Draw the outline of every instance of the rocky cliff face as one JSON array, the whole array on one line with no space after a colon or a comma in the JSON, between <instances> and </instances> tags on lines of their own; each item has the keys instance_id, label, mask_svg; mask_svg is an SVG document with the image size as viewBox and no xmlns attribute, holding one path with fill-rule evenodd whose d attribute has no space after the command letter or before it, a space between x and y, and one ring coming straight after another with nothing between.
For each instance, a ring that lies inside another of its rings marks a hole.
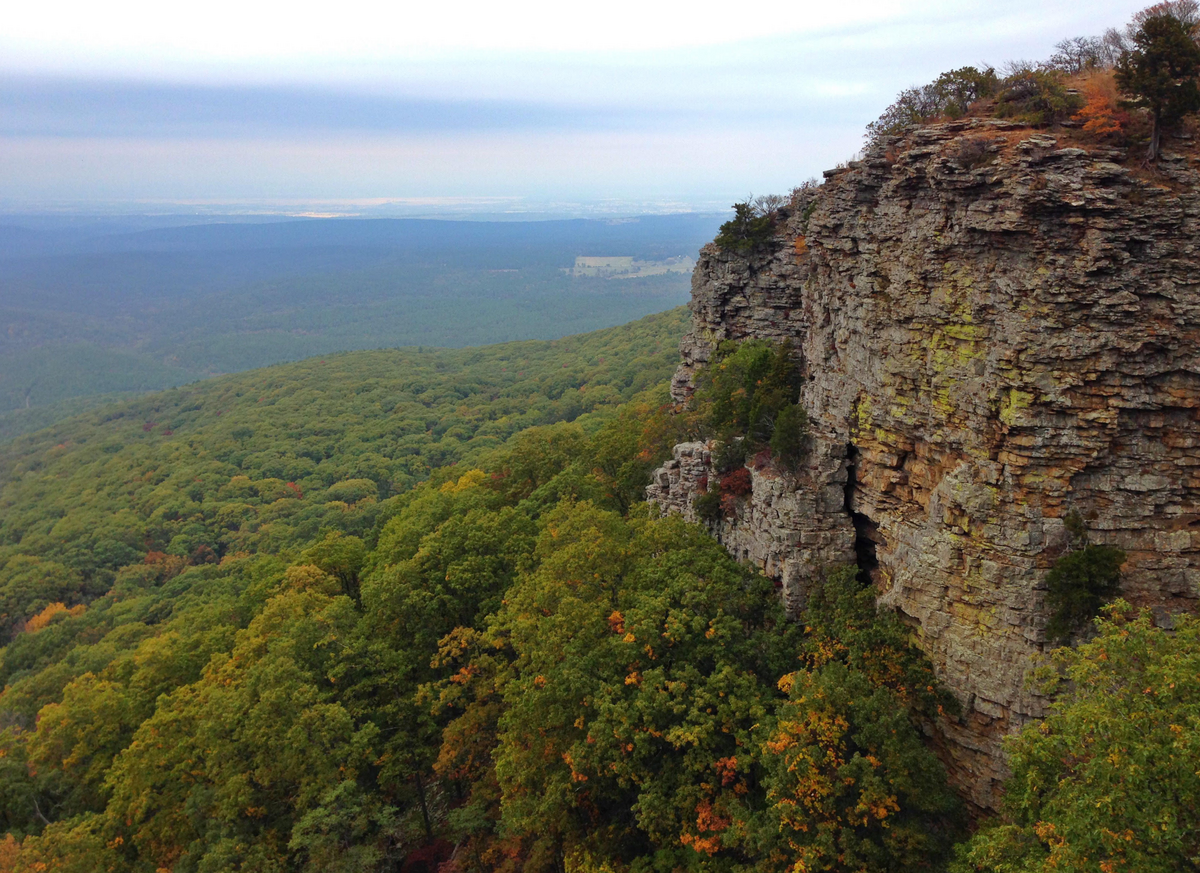
<instances>
[{"instance_id":1,"label":"rocky cliff face","mask_svg":"<svg viewBox=\"0 0 1200 873\"><path fill-rule=\"evenodd\" d=\"M693 277L692 326L673 387L676 400L687 400L695 373L723 338L791 339L800 358L814 441L808 463L794 475L765 466L753 471L753 493L713 531L735 553L777 579L792 609L802 608L807 580L824 565L858 559L879 586L881 602L905 616L945 683L965 704L962 719L945 725L940 747L956 782L979 807L993 807L1003 771L1000 738L1043 713L1044 703L1022 681L1035 655L1046 647L1043 576L1067 545L1063 516L1073 508L1086 519L1092 541L1125 549L1124 596L1169 621L1170 612L1193 607L1200 590L1200 177L1187 159L1170 157L1146 180L1119 165L1116 151L1062 147L1054 137L1005 123L974 121L927 127L882 147L845 169L830 172L811 200L794 203L771 250L743 258L706 246ZM688 515L702 479L710 474L707 446L689 442L656 475L649 499Z\"/></svg>"}]
</instances>

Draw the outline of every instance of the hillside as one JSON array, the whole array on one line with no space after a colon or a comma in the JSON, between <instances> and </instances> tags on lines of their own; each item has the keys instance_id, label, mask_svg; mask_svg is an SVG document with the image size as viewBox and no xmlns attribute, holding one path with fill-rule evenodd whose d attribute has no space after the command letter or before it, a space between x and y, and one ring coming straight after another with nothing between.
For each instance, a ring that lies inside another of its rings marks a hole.
<instances>
[{"instance_id":1,"label":"hillside","mask_svg":"<svg viewBox=\"0 0 1200 873\"><path fill-rule=\"evenodd\" d=\"M157 550L189 558L198 551L215 559L270 537L274 550L316 534L334 513L344 528L347 503L357 506L359 530L373 524L375 502L405 491L437 468L476 457L526 428L609 410L663 381L672 369L684 320L680 309L622 327L552 342L516 343L462 351L404 349L340 354L209 381L85 413L0 448L0 564L26 556L63 561L90 586L92 575ZM258 509L270 510L270 524L258 520ZM8 622L23 618L5 606Z\"/></svg>"},{"instance_id":2,"label":"hillside","mask_svg":"<svg viewBox=\"0 0 1200 873\"><path fill-rule=\"evenodd\" d=\"M799 725L824 717L788 686L857 689L837 704L847 740L875 748L885 777L905 780L898 807L881 806L899 843L877 829L843 834L863 857L941 858L955 829L957 804L917 729L943 698L896 620L879 615L847 573L835 575L806 635L786 622L768 581L732 560L696 526L650 517L641 498L650 469L691 425L662 406L684 318L676 310L623 327L549 343L518 343L480 349L349 353L228 377L88 412L8 445L0 462L0 683L0 870L428 870L555 869L587 852L623 863L651 857L672 868L719 854L737 869L775 869L758 858L830 851L804 835L812 823L833 823L884 783L839 791L834 811L796 819L787 806L806 789L787 762L818 747ZM895 737L886 750L868 736L881 718ZM818 654L833 644L846 654L831 661Z\"/></svg>"}]
</instances>

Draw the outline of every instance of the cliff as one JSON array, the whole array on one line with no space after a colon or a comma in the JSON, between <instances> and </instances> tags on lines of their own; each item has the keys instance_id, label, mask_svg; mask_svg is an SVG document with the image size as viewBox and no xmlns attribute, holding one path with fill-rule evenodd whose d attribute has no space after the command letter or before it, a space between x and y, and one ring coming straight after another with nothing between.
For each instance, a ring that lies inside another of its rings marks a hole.
<instances>
[{"instance_id":1,"label":"cliff","mask_svg":"<svg viewBox=\"0 0 1200 873\"><path fill-rule=\"evenodd\" d=\"M1167 155L1154 174L1124 167L1114 149L1069 147L1054 136L998 121L966 121L923 128L878 147L784 209L773 244L748 257L706 246L693 276L692 329L682 343L683 362L672 385L676 400L687 401L695 372L723 338L791 339L804 377L802 396L814 432L808 462L794 475L764 464L752 472L753 492L713 531L732 552L774 576L793 610L802 609L806 584L824 565L855 560L872 575L883 603L904 615L941 678L965 705L963 718L943 724L938 745L956 783L978 807L993 808L1004 771L1000 739L1043 713L1045 701L1024 687L1024 676L1045 642L1044 576L1068 545L1063 516L1075 509L1086 519L1092 541L1124 548L1123 597L1154 609L1162 623L1200 597L1200 184L1191 159ZM707 446L689 442L655 476L648 498L686 515L709 470Z\"/></svg>"}]
</instances>

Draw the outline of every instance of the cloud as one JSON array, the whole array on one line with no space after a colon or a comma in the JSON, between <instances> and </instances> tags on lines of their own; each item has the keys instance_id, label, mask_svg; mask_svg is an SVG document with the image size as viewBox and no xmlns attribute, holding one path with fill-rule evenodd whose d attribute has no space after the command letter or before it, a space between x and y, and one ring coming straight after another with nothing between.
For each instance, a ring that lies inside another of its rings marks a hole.
<instances>
[{"instance_id":1,"label":"cloud","mask_svg":"<svg viewBox=\"0 0 1200 873\"><path fill-rule=\"evenodd\" d=\"M864 128L900 91L960 65L1048 56L1058 38L1100 32L1127 19L1139 2L1043 0L831 4L769 2L741 15L724 3L510 4L341 4L225 2L200 5L129 2L102 5L46 0L17 8L0 35L0 202L198 199L267 200L500 196L590 199L649 196L710 202L753 191L782 191L857 151Z\"/></svg>"},{"instance_id":2,"label":"cloud","mask_svg":"<svg viewBox=\"0 0 1200 873\"><path fill-rule=\"evenodd\" d=\"M147 137L152 139L254 137L269 134L341 131L417 133L431 131L461 131L600 127L640 122L633 114L525 101L492 99L454 100L377 94L299 86L204 85L56 77L9 77L0 80L0 135L21 136Z\"/></svg>"}]
</instances>

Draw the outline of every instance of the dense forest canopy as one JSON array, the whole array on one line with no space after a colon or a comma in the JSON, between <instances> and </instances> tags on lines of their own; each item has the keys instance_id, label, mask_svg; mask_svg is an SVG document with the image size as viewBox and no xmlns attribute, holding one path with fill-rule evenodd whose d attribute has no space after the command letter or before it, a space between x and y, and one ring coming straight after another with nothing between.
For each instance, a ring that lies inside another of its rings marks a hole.
<instances>
[{"instance_id":1,"label":"dense forest canopy","mask_svg":"<svg viewBox=\"0 0 1200 873\"><path fill-rule=\"evenodd\" d=\"M758 397L776 420L795 404L771 380L788 378L779 347L730 347L701 409L682 415L663 404L683 315L677 311L587 336L460 351L351 353L234 376L94 411L9 445L2 460L3 647L0 651L0 871L524 871L835 871L1004 870L1012 857L1035 864L1104 857L1184 857L1195 786L1179 777L1178 809L1158 842L1086 843L1096 816L1040 775L1048 768L1095 791L1083 764L1062 761L1046 743L1074 743L1120 705L1151 729L1122 736L1101 763L1113 779L1131 748L1158 751L1159 768L1128 783L1131 800L1158 778L1175 779L1195 730L1196 688L1180 658L1197 626L1183 618L1173 639L1143 622L1105 625L1098 642L1065 662L1079 677L1117 656L1129 695L1066 695L1048 731L1021 735L1013 811L964 844L966 817L925 737L936 722L958 713L897 617L880 611L853 567L830 568L811 594L802 624L787 620L771 582L731 558L701 527L654 515L641 499L649 471L682 436L723 423L742 428L769 454L772 440L753 430ZM757 365L769 376L741 407L723 407ZM1132 693L1143 684L1176 688L1161 698ZM1130 672L1148 646L1158 660Z\"/></svg>"},{"instance_id":2,"label":"dense forest canopy","mask_svg":"<svg viewBox=\"0 0 1200 873\"><path fill-rule=\"evenodd\" d=\"M734 561L698 527L653 517L641 499L649 469L690 424L662 406L683 314L674 311L633 325L551 343L528 343L462 351L353 353L222 379L93 412L12 444L3 457L4 642L0 655L1 870L228 870L561 869L565 867L787 869L797 858L913 868L946 854L960 820L940 766L921 741L920 727L950 705L897 620L879 614L851 571L831 574L804 629L785 620L769 581Z\"/></svg>"},{"instance_id":3,"label":"dense forest canopy","mask_svg":"<svg viewBox=\"0 0 1200 873\"><path fill-rule=\"evenodd\" d=\"M431 471L495 449L520 430L610 409L665 380L673 368L685 313L677 310L621 328L552 342L517 343L465 351L408 349L341 354L202 383L91 412L0 449L0 567L46 563L68 589L106 591L115 570L154 551L193 562L218 561L231 552L287 549L329 526L360 534L375 522L381 502L428 476ZM0 623L23 622L34 607L59 598L53 585L39 584L36 599L23 606L7 571L0 571Z\"/></svg>"}]
</instances>

